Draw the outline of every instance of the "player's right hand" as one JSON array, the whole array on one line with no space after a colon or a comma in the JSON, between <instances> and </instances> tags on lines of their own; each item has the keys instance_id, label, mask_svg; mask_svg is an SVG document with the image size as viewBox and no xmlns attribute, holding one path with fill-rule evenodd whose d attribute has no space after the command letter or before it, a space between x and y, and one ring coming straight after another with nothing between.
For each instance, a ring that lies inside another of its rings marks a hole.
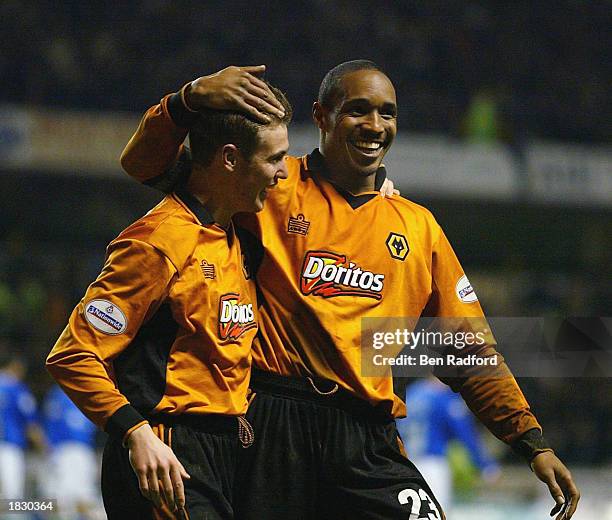
<instances>
[{"instance_id":1,"label":"player's right hand","mask_svg":"<svg viewBox=\"0 0 612 520\"><path fill-rule=\"evenodd\" d=\"M161 507L163 501L173 510L185 508L185 497L183 479L191 478L170 447L163 443L154 433L149 425L145 424L132 432L128 438L127 443L130 463L137 476L140 490L144 497L152 501L156 507Z\"/></svg>"},{"instance_id":2,"label":"player's right hand","mask_svg":"<svg viewBox=\"0 0 612 520\"><path fill-rule=\"evenodd\" d=\"M281 119L284 115L284 108L271 91L265 82L258 77L265 71L265 65L240 67L231 66L211 75L198 78L187 85L184 92L185 102L189 109L196 111L206 108L221 110L232 110L242 112L255 118L263 123L270 121L269 114L275 115Z\"/></svg>"},{"instance_id":3,"label":"player's right hand","mask_svg":"<svg viewBox=\"0 0 612 520\"><path fill-rule=\"evenodd\" d=\"M546 451L536 455L531 463L531 466L534 472L540 480L547 484L550 492L556 503L550 514L552 516L557 515L554 520L569 520L573 515L576 510L580 497L580 493L574 481L570 472L567 468L556 456L552 451Z\"/></svg>"}]
</instances>

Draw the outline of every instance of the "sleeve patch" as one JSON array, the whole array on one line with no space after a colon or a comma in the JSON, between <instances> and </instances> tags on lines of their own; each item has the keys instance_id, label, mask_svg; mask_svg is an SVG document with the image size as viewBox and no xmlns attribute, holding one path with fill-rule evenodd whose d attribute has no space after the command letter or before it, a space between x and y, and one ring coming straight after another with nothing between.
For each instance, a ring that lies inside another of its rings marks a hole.
<instances>
[{"instance_id":1,"label":"sleeve patch","mask_svg":"<svg viewBox=\"0 0 612 520\"><path fill-rule=\"evenodd\" d=\"M113 335L123 334L127 327L127 319L123 311L116 305L106 300L98 299L94 299L85 304L85 316L87 321L96 329L106 334Z\"/></svg>"},{"instance_id":2,"label":"sleeve patch","mask_svg":"<svg viewBox=\"0 0 612 520\"><path fill-rule=\"evenodd\" d=\"M456 292L458 299L464 303L473 303L479 300L478 299L476 294L466 275L464 275L457 281L456 288Z\"/></svg>"}]
</instances>

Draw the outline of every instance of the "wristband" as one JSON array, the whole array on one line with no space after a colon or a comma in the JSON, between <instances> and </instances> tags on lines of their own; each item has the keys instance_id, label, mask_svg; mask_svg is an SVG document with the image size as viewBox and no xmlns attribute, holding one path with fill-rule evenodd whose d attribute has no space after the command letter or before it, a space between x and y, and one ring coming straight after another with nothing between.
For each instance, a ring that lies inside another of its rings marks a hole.
<instances>
[{"instance_id":1,"label":"wristband","mask_svg":"<svg viewBox=\"0 0 612 520\"><path fill-rule=\"evenodd\" d=\"M521 437L512 443L511 446L514 452L521 456L530 464L535 456L540 453L546 451L553 451L552 449L544 438L541 431L537 428L533 428L524 433Z\"/></svg>"},{"instance_id":2,"label":"wristband","mask_svg":"<svg viewBox=\"0 0 612 520\"><path fill-rule=\"evenodd\" d=\"M186 106L184 99L184 91L188 84L186 84L180 91L170 95L167 99L167 109L170 116L175 125L181 128L189 129L196 121L199 117L199 113Z\"/></svg>"},{"instance_id":3,"label":"wristband","mask_svg":"<svg viewBox=\"0 0 612 520\"><path fill-rule=\"evenodd\" d=\"M184 107L190 112L193 113L198 113L198 111L191 108L187 102L185 95L185 91L187 87L191 85L191 83L187 83L181 88L180 93L180 97Z\"/></svg>"}]
</instances>

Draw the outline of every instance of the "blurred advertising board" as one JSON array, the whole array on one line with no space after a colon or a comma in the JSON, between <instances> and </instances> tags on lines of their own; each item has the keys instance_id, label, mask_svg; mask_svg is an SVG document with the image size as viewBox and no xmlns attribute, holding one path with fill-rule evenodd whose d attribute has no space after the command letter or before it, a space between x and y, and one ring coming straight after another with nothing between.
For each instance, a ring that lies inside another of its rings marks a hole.
<instances>
[{"instance_id":1,"label":"blurred advertising board","mask_svg":"<svg viewBox=\"0 0 612 520\"><path fill-rule=\"evenodd\" d=\"M471 200L478 199L521 201L558 204L612 207L612 148L570 144L532 142L520 149L512 148L501 143L469 144L444 136L401 133L385 159L388 174L406 197L421 196ZM118 157L138 124L140 115L130 113L82 112L8 106L0 106L0 158L4 170L23 169L80 175L122 175ZM319 144L315 125L295 123L290 129L291 152L295 154L308 153Z\"/></svg>"}]
</instances>

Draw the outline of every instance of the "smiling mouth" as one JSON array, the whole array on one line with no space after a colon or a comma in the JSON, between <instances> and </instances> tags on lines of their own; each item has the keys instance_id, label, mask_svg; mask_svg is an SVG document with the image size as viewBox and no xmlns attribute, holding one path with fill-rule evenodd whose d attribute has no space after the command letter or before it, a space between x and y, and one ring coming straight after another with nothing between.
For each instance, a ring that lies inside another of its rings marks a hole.
<instances>
[{"instance_id":1,"label":"smiling mouth","mask_svg":"<svg viewBox=\"0 0 612 520\"><path fill-rule=\"evenodd\" d=\"M376 156L384 147L382 142L376 141L357 140L353 141L350 141L350 144L356 149L363 154L370 156Z\"/></svg>"}]
</instances>

